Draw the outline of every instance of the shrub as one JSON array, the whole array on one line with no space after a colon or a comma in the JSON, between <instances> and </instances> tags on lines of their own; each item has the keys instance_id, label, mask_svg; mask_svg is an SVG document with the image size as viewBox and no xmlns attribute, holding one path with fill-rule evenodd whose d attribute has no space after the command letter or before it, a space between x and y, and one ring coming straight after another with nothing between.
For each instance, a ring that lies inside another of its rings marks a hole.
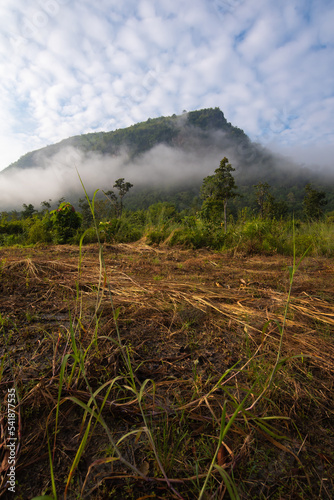
<instances>
[{"instance_id":1,"label":"shrub","mask_svg":"<svg viewBox=\"0 0 334 500\"><path fill-rule=\"evenodd\" d=\"M147 211L148 215L148 220L151 224L158 225L165 223L166 221L174 219L177 215L176 207L172 203L166 202L159 202L150 206Z\"/></svg>"},{"instance_id":2,"label":"shrub","mask_svg":"<svg viewBox=\"0 0 334 500\"><path fill-rule=\"evenodd\" d=\"M176 228L171 234L167 241L170 246L179 245L190 248L198 248L205 247L209 246L208 238L204 231L197 228Z\"/></svg>"},{"instance_id":3,"label":"shrub","mask_svg":"<svg viewBox=\"0 0 334 500\"><path fill-rule=\"evenodd\" d=\"M228 241L230 246L234 246L235 250L241 251L247 254L259 254L263 253L267 255L271 255L278 252L282 253L286 253L285 234L283 222L267 219L254 219L241 224L237 225L228 236Z\"/></svg>"},{"instance_id":4,"label":"shrub","mask_svg":"<svg viewBox=\"0 0 334 500\"><path fill-rule=\"evenodd\" d=\"M141 238L144 230L136 225L131 224L125 219L116 219L116 218L106 222L101 222L99 227L107 242L120 242L127 243L131 242L136 241Z\"/></svg>"},{"instance_id":5,"label":"shrub","mask_svg":"<svg viewBox=\"0 0 334 500\"><path fill-rule=\"evenodd\" d=\"M84 238L83 243L86 244L98 243L98 238L96 233L95 228L91 227L84 232ZM78 245L82 236L82 231L77 231L77 233L74 238L75 243Z\"/></svg>"},{"instance_id":6,"label":"shrub","mask_svg":"<svg viewBox=\"0 0 334 500\"><path fill-rule=\"evenodd\" d=\"M55 242L61 244L67 243L72 239L76 232L80 227L82 223L82 215L75 211L74 207L68 202L64 202L60 204L58 209L51 212L50 211L52 227L54 235Z\"/></svg>"},{"instance_id":7,"label":"shrub","mask_svg":"<svg viewBox=\"0 0 334 500\"><path fill-rule=\"evenodd\" d=\"M150 229L146 236L148 245L149 244L159 244L163 242L167 237L166 233L163 227L159 229Z\"/></svg>"},{"instance_id":8,"label":"shrub","mask_svg":"<svg viewBox=\"0 0 334 500\"><path fill-rule=\"evenodd\" d=\"M0 234L15 235L22 234L24 231L24 222L19 220L18 221L4 222L3 221L0 225Z\"/></svg>"},{"instance_id":9,"label":"shrub","mask_svg":"<svg viewBox=\"0 0 334 500\"><path fill-rule=\"evenodd\" d=\"M49 218L45 218L41 220L36 218L34 218L28 228L27 235L27 240L28 244L35 244L40 242L43 243L48 243L52 242L52 235Z\"/></svg>"}]
</instances>

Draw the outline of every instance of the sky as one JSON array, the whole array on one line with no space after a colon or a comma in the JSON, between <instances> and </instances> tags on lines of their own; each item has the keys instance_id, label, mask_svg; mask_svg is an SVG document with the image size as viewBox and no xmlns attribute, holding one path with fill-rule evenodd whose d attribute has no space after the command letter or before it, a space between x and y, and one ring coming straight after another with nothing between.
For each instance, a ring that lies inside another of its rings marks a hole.
<instances>
[{"instance_id":1,"label":"sky","mask_svg":"<svg viewBox=\"0 0 334 500\"><path fill-rule=\"evenodd\" d=\"M333 169L334 139L334 0L95 0L1 0L0 9L0 152L0 171L26 153L75 135L97 131L112 131L151 118L211 107L219 107L232 124L244 130L252 140L303 163Z\"/></svg>"}]
</instances>

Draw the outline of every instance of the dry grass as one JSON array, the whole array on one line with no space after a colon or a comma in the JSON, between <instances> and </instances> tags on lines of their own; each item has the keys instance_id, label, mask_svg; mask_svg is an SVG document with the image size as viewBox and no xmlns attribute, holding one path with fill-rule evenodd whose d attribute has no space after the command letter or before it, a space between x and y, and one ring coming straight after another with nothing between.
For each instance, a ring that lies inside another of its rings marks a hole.
<instances>
[{"instance_id":1,"label":"dry grass","mask_svg":"<svg viewBox=\"0 0 334 500\"><path fill-rule=\"evenodd\" d=\"M123 456L147 476L145 481L119 463L107 463L106 458L112 453L102 427L95 426L71 484L68 498L136 498L197 498L217 444L222 407L226 401L228 419L252 386L246 406L250 408L265 386L276 358L280 335L276 320L282 325L289 286L288 259L282 257L240 258L207 251L166 250L140 244L108 246L104 248L106 267L115 306L119 310L118 325L123 344L127 348L138 387L147 379L154 381L146 386L143 404L168 481L162 475L151 447L143 433L125 439L120 446ZM137 398L124 388L129 377L117 337L114 318L104 278L102 282L103 295L98 288L100 270L97 247L84 247L82 264L79 271L77 249L67 246L46 248L0 250L0 305L3 342L0 349L4 363L0 386L4 401L14 375L20 396L17 412L20 417L17 475L17 498L25 499L51 491L51 485L46 428L52 434L55 424L61 362L70 350L70 313L79 346L88 350L85 360L86 376L93 391L118 376L123 377L108 395L102 415L117 439L142 425L142 414ZM273 385L253 409L240 411L218 455L219 463L236 483L241 498L332 498L334 494L333 470L334 428L332 391L333 387L334 353L333 261L310 258L303 262L295 278L283 346L284 363L276 374ZM68 376L62 387L59 422L54 457L54 468L57 490L61 499L66 478L83 435L82 410L73 401L74 397L87 404L91 395L75 367L73 379ZM209 482L205 498L229 498L217 470ZM5 498L6 462L6 419L2 416L1 453L2 493ZM103 404L104 391L97 396L97 404Z\"/></svg>"}]
</instances>

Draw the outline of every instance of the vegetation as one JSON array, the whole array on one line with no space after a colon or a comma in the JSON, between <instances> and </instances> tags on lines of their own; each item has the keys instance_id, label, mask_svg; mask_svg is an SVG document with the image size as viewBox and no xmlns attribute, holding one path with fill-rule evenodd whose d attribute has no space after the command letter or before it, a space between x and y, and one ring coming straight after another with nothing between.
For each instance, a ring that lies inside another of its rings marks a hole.
<instances>
[{"instance_id":1,"label":"vegetation","mask_svg":"<svg viewBox=\"0 0 334 500\"><path fill-rule=\"evenodd\" d=\"M308 220L319 220L323 215L323 208L327 205L328 201L326 198L325 192L316 190L312 187L309 182L305 187L305 193L306 191L305 197L303 203L305 213Z\"/></svg>"},{"instance_id":2,"label":"vegetation","mask_svg":"<svg viewBox=\"0 0 334 500\"><path fill-rule=\"evenodd\" d=\"M121 217L123 210L123 198L133 186L130 182L125 182L123 177L115 181L115 183L113 187L118 189L118 197L114 192L109 190L105 194L108 198L113 206L117 217Z\"/></svg>"},{"instance_id":3,"label":"vegetation","mask_svg":"<svg viewBox=\"0 0 334 500\"><path fill-rule=\"evenodd\" d=\"M81 214L78 214L75 209L71 204L66 202L62 202L59 206L57 210L50 212L50 227L54 234L55 242L60 244L68 242L72 238L76 232L80 228L82 221Z\"/></svg>"},{"instance_id":4,"label":"vegetation","mask_svg":"<svg viewBox=\"0 0 334 500\"><path fill-rule=\"evenodd\" d=\"M0 452L0 496L8 494L7 405L8 388L14 387L18 402L15 407L17 470L15 499L127 498L206 499L292 499L334 498L333 441L334 437L332 385L334 352L333 287L334 225L333 195L310 183L271 186L264 177L249 189L242 182L225 156L214 174L203 179L202 187L192 191L141 193L141 204L132 201L132 184L121 177L113 185L117 192L105 190L71 203L61 198L54 207L51 200L41 202L41 211L26 203L21 212L0 213L0 330L3 341L0 346L1 433ZM112 133L112 147L105 134L85 136L86 148L103 147L111 153L131 138L135 154L161 139L171 143L181 140L175 126L181 118L174 116L167 123L162 118ZM207 131L218 126L250 147L244 132L229 125L219 109L185 114L188 126Z\"/></svg>"},{"instance_id":5,"label":"vegetation","mask_svg":"<svg viewBox=\"0 0 334 500\"><path fill-rule=\"evenodd\" d=\"M203 184L201 190L201 195L204 200L206 200L202 209L202 213L205 213L207 218L209 219L213 218L212 210L213 206L216 212L219 205L223 205L224 221L224 226L225 234L227 231L227 204L230 199L234 198L238 195L235 191L237 187L232 173L235 169L231 165L226 157L221 160L219 168L215 169L215 174L207 177L203 180Z\"/></svg>"},{"instance_id":6,"label":"vegetation","mask_svg":"<svg viewBox=\"0 0 334 500\"><path fill-rule=\"evenodd\" d=\"M223 499L295 499L332 498L334 493L332 376L334 369L332 260L323 257L296 259L278 256L241 259L222 252L162 247L156 248L140 242L135 244L74 246L59 246L1 249L0 274L0 328L2 336L0 382L3 422L0 495L6 495L7 463L5 445L7 436L6 397L9 388L15 387L18 401L16 407L17 465L15 498L92 498L103 500L108 498ZM177 215L169 204L161 204L150 209L150 222L162 230ZM264 227L269 220L245 221L249 234L266 234Z\"/></svg>"},{"instance_id":7,"label":"vegetation","mask_svg":"<svg viewBox=\"0 0 334 500\"><path fill-rule=\"evenodd\" d=\"M149 118L146 122L139 123L127 128L108 132L99 132L86 134L69 138L58 143L27 154L8 167L9 169L18 168L26 169L38 163L38 158L43 154L46 158L50 158L66 147L75 147L85 152L92 151L103 154L114 155L118 154L120 150L126 148L132 158L147 151L157 144L161 143L173 146L192 139L194 129L204 132L215 130L222 130L229 136L243 140L249 139L243 131L227 122L223 113L219 108L195 111L179 116L161 117L153 119ZM208 138L205 134L201 134L202 138Z\"/></svg>"},{"instance_id":8,"label":"vegetation","mask_svg":"<svg viewBox=\"0 0 334 500\"><path fill-rule=\"evenodd\" d=\"M231 202L244 197L237 192L238 188L233 175L234 169L225 156L213 175L204 178L201 190L202 203L195 197L190 208L178 210L177 204L166 201L151 204L145 209L134 210L124 209L123 200L133 185L122 178L115 181L114 186L118 191L117 195L112 191L103 192L105 198L98 198L96 192L94 196L94 219L91 210L91 201L87 198L79 199L79 212L72 204L61 199L58 209L50 211L52 200L41 202L42 210L38 212L33 205L24 204L22 212L2 213L0 221L0 246L47 244L53 243L60 244L70 243L78 245L82 238L84 243L104 242L109 243L128 243L141 240L151 244L163 244L170 247L177 245L187 248L206 248L238 254L292 255L293 249L301 256L309 248L309 255L333 257L334 253L333 212L324 213L324 208L327 204L326 194L307 183L302 204L304 211L297 218L289 213L288 201L276 200L271 191L271 186L266 182L261 182L254 186L253 204L236 209ZM95 230L95 221L99 229L99 235Z\"/></svg>"}]
</instances>

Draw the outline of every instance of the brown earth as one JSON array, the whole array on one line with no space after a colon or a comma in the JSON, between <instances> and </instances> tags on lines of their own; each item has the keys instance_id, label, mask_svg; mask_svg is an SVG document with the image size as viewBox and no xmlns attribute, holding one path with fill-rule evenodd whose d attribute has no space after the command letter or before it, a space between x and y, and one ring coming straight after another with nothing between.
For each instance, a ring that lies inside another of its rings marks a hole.
<instances>
[{"instance_id":1,"label":"brown earth","mask_svg":"<svg viewBox=\"0 0 334 500\"><path fill-rule=\"evenodd\" d=\"M112 453L104 428L96 425L67 491L67 498L196 498L206 475L217 445L223 403L227 401L228 419L254 382L245 411L240 411L217 457L218 462L234 480L241 498L334 498L334 421L333 417L334 329L334 262L324 258L305 258L294 277L291 299L284 331L282 357L287 359L279 368L272 385L257 402L275 363L289 290L289 274L292 258L277 256L238 257L211 251L156 248L139 243L103 247L106 271L101 274L98 247L84 247L80 267L78 247L63 246L0 250L1 375L0 386L2 399L0 457L1 486L0 495L5 498L29 499L52 491L47 439L52 447L55 481L59 498L63 498L69 471L83 437L83 410L73 398L88 404L90 396L86 382L70 357L62 389L56 445L54 435L61 365L65 355L72 352L70 336L72 332L82 349L88 349L85 361L86 377L93 391L117 376L121 377L107 397L103 415L116 440L143 425L137 398L129 396L124 387L128 377L124 355L126 345L138 388L147 378L155 382L146 385L144 410L149 421L168 480L163 477L149 443L139 434L126 438L120 446L123 456L145 475L146 481L122 464L106 461ZM19 400L16 410L17 465L15 497L7 490L8 450L7 393L15 381ZM219 473L215 470L204 498L230 498ZM118 344L114 318L115 308L118 315L117 322L122 345ZM102 404L106 392L100 391L97 401ZM226 382L217 383L227 370ZM109 282L114 310L108 294ZM177 437L179 430L184 432L182 439Z\"/></svg>"}]
</instances>

